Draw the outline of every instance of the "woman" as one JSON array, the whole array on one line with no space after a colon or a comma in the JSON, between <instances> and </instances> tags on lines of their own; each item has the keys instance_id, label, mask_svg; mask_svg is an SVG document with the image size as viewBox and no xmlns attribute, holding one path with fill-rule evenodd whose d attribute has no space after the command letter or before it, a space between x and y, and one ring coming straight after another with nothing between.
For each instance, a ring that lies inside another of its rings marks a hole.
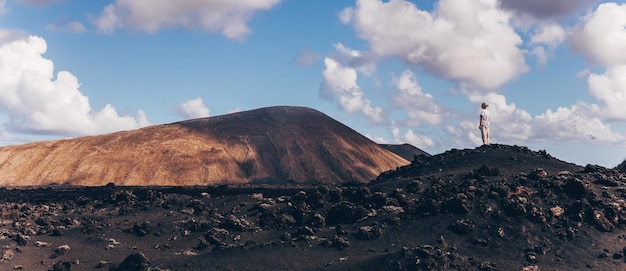
<instances>
[{"instance_id":1,"label":"woman","mask_svg":"<svg viewBox=\"0 0 626 271\"><path fill-rule=\"evenodd\" d=\"M482 103L481 106L480 117L479 128L481 132L483 144L485 145L489 145L489 131L490 117L490 113L488 109L487 109L489 105L486 103Z\"/></svg>"}]
</instances>

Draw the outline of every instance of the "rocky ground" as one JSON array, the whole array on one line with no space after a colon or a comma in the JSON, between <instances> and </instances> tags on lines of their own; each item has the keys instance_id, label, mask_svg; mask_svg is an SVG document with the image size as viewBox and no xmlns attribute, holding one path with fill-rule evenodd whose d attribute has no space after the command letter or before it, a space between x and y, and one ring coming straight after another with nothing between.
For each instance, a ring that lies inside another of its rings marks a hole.
<instances>
[{"instance_id":1,"label":"rocky ground","mask_svg":"<svg viewBox=\"0 0 626 271\"><path fill-rule=\"evenodd\" d=\"M0 190L0 270L622 270L626 269L626 175L618 170L589 165L583 167L558 160L543 151L536 152L519 146L493 145L474 149L454 150L438 155L416 157L410 165L385 173L369 184L319 185L249 185L205 187L123 187L112 185L101 187L49 187Z\"/></svg>"}]
</instances>

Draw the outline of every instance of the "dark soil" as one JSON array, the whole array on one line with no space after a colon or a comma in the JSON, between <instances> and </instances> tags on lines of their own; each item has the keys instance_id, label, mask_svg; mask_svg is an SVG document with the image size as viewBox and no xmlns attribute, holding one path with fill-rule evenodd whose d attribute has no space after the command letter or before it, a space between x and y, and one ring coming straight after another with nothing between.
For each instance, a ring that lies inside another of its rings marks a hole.
<instances>
[{"instance_id":1,"label":"dark soil","mask_svg":"<svg viewBox=\"0 0 626 271\"><path fill-rule=\"evenodd\" d=\"M314 185L250 185L206 187L51 187L0 190L0 270L622 270L626 269L626 176L619 171L592 165L580 166L558 160L543 151L536 152L519 146L493 145L464 150L452 150L439 155L415 157L412 164L384 174L370 184Z\"/></svg>"}]
</instances>

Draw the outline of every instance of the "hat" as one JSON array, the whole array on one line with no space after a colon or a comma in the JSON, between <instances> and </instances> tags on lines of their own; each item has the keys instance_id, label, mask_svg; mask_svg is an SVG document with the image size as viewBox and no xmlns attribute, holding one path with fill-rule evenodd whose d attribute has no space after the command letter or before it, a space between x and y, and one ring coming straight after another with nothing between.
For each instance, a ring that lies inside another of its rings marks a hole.
<instances>
[{"instance_id":1,"label":"hat","mask_svg":"<svg viewBox=\"0 0 626 271\"><path fill-rule=\"evenodd\" d=\"M489 106L489 104L485 102L483 103L482 103L481 107L483 107L484 108Z\"/></svg>"}]
</instances>

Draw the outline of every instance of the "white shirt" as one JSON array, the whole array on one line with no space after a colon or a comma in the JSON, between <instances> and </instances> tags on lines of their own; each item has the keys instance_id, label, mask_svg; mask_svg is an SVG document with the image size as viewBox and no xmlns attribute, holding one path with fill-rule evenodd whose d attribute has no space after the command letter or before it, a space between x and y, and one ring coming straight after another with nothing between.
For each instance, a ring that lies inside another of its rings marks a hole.
<instances>
[{"instance_id":1,"label":"white shirt","mask_svg":"<svg viewBox=\"0 0 626 271\"><path fill-rule=\"evenodd\" d=\"M490 123L490 114L489 110L485 109L482 109L480 113L481 121L480 125L483 125L489 127Z\"/></svg>"}]
</instances>

